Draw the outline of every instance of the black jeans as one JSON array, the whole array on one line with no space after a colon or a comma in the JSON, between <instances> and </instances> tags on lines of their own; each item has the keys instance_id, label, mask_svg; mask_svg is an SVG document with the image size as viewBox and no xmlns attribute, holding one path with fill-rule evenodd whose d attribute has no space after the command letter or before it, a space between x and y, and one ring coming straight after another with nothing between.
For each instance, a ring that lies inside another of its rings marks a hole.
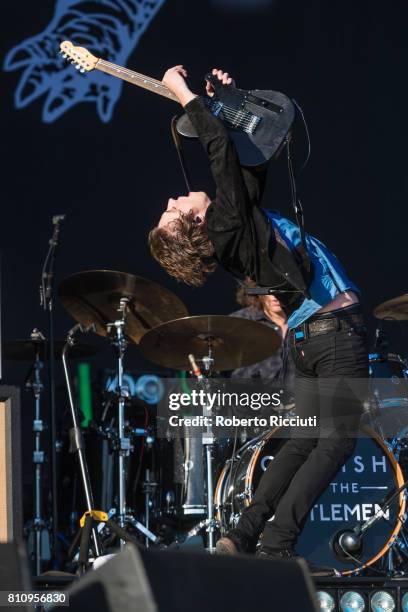
<instances>
[{"instance_id":1,"label":"black jeans","mask_svg":"<svg viewBox=\"0 0 408 612\"><path fill-rule=\"evenodd\" d=\"M231 532L232 538L236 534L246 549L252 550L263 530L262 547L280 549L294 547L303 525L312 506L354 450L362 410L361 399L361 387L368 376L368 355L365 326L355 325L347 329L314 336L300 342L291 337L291 350L296 368L296 413L301 416L318 416L319 427L303 428L294 430L263 475L251 503L243 512L236 528ZM352 380L351 388L347 380L361 378L357 394ZM273 521L266 521L274 515Z\"/></svg>"}]
</instances>

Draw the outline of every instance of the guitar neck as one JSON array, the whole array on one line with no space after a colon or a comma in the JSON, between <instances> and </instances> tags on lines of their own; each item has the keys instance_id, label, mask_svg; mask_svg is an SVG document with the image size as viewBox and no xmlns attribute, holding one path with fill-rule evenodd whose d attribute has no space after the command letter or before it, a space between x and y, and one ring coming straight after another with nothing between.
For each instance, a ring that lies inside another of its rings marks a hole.
<instances>
[{"instance_id":1,"label":"guitar neck","mask_svg":"<svg viewBox=\"0 0 408 612\"><path fill-rule=\"evenodd\" d=\"M166 87L160 81L120 66L101 59L96 64L95 68L110 75L121 79L177 102L178 102L177 97Z\"/></svg>"}]
</instances>

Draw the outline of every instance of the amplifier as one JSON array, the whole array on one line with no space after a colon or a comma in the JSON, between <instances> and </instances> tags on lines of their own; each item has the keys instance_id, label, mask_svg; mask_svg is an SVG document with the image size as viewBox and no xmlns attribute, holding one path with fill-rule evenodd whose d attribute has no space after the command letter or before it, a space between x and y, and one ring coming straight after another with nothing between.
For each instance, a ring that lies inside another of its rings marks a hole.
<instances>
[{"instance_id":1,"label":"amplifier","mask_svg":"<svg viewBox=\"0 0 408 612\"><path fill-rule=\"evenodd\" d=\"M10 542L22 539L22 491L21 468L21 438L20 391L18 387L0 386L0 542Z\"/></svg>"}]
</instances>

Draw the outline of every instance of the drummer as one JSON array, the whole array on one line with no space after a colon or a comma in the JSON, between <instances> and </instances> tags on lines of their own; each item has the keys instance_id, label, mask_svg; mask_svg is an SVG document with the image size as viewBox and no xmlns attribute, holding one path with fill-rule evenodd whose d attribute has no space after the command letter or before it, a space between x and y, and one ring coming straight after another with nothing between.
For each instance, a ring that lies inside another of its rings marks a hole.
<instances>
[{"instance_id":1,"label":"drummer","mask_svg":"<svg viewBox=\"0 0 408 612\"><path fill-rule=\"evenodd\" d=\"M279 385L284 405L293 403L295 369L288 344L287 326L287 318L278 299L274 296L251 296L247 294L243 286L239 285L236 294L236 301L242 308L231 313L231 316L240 317L261 322L277 330L283 339L280 348L269 357L260 362L244 367L237 368L231 372L231 377L238 379L267 380L274 384ZM247 287L255 284L247 277L244 282Z\"/></svg>"}]
</instances>

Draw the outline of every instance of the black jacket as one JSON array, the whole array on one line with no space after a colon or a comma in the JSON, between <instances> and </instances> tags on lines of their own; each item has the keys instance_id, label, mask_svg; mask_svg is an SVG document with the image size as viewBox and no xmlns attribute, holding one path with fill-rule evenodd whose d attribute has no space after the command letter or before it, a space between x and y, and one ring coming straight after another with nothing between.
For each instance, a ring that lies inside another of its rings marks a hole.
<instances>
[{"instance_id":1,"label":"black jacket","mask_svg":"<svg viewBox=\"0 0 408 612\"><path fill-rule=\"evenodd\" d=\"M237 278L242 279L247 275L260 286L271 287L279 285L281 290L285 282L290 293L279 295L279 299L287 312L295 309L307 293L307 287L310 281L302 264L301 257L289 251L271 225L269 218L259 205L263 193L266 176L266 169L253 169L241 167L234 145L221 121L212 115L202 98L197 97L185 106L185 110L194 126L208 156L213 177L216 184L216 195L206 212L206 224L209 237L214 247L217 261Z\"/></svg>"}]
</instances>

